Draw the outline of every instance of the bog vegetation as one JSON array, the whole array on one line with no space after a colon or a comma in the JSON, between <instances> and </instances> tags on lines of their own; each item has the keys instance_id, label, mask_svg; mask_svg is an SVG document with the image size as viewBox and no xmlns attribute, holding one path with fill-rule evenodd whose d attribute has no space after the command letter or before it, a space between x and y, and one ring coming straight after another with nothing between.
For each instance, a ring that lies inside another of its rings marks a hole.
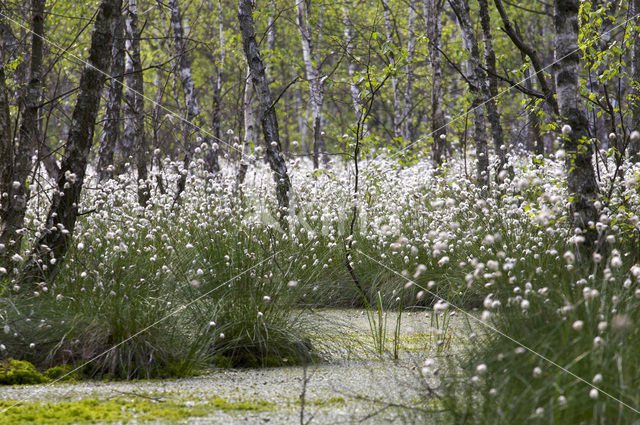
<instances>
[{"instance_id":1,"label":"bog vegetation","mask_svg":"<svg viewBox=\"0 0 640 425\"><path fill-rule=\"evenodd\" d=\"M442 360L425 359L420 372L426 389L422 406L435 406L433 417L452 423L634 424L640 414L640 176L638 153L640 145L640 1L535 1L437 0L312 2L307 0L169 2L108 0L90 3L30 1L0 4L0 326L0 384L50 383L65 379L128 379L188 376L215 367L268 367L323 361L322 352L310 341L305 311L320 307L359 307L367 311L378 356L386 356L381 311L431 308L443 327L453 310L479 324L462 349ZM434 352L447 353L448 341L439 339Z\"/></svg>"}]
</instances>

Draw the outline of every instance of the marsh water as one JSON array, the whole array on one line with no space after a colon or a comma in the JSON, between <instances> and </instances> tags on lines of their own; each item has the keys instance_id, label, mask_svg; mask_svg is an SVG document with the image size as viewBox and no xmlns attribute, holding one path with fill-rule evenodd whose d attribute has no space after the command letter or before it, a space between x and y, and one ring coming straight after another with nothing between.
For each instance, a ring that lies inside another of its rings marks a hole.
<instances>
[{"instance_id":1,"label":"marsh water","mask_svg":"<svg viewBox=\"0 0 640 425\"><path fill-rule=\"evenodd\" d=\"M88 382L34 386L19 386L0 389L0 399L22 402L12 409L14 422L82 423L86 421L108 423L285 424L384 423L437 423L437 415L429 412L434 406L427 393L433 377L422 374L426 359L443 362L462 345L472 330L467 318L453 315L443 324L443 315L436 322L431 311L415 311L402 313L398 333L398 313L391 312L375 317L375 323L363 310L322 310L305 313L306 323L311 323L309 337L324 356L325 361L303 366L257 369L214 369L201 376L180 379L122 382ZM43 414L18 415L22 408ZM47 405L51 411L47 419Z\"/></svg>"}]
</instances>

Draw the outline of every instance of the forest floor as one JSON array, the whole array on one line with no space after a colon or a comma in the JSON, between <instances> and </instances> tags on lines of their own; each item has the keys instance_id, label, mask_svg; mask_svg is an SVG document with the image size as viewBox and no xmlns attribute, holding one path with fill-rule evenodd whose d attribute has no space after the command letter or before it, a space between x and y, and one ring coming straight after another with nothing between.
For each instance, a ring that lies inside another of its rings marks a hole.
<instances>
[{"instance_id":1,"label":"forest floor","mask_svg":"<svg viewBox=\"0 0 640 425\"><path fill-rule=\"evenodd\" d=\"M446 358L463 346L472 329L466 318L452 315L444 334L447 342L437 350L438 332L430 312L404 312L396 344L393 337L397 322L397 313L386 313L386 327L373 327L387 332L383 355L379 355L366 313L361 310L321 310L308 314L316 332L309 337L322 352L326 360L312 365L259 369L215 369L203 375L180 379L122 382L85 382L35 386L2 387L0 394L3 406L21 401L0 417L0 423L120 423L275 424L396 423L438 423L437 416L427 412L438 407L428 396L429 383L421 372L426 359L433 359L437 367L445 367ZM392 359L395 346L398 359ZM439 329L444 329L440 318Z\"/></svg>"}]
</instances>

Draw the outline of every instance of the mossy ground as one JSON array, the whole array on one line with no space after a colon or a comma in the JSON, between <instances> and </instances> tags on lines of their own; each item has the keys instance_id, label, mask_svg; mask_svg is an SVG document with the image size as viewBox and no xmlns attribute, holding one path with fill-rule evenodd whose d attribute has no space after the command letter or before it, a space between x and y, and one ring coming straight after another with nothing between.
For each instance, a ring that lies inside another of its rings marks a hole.
<instances>
[{"instance_id":1,"label":"mossy ground","mask_svg":"<svg viewBox=\"0 0 640 425\"><path fill-rule=\"evenodd\" d=\"M163 420L171 423L180 420L184 420L190 417L197 417L206 416L217 410L228 411L269 411L277 408L273 404L262 401L253 402L249 401L235 402L216 397L210 400L198 401L193 402L168 400L164 401L143 400L127 398L116 398L107 400L89 399L56 403L30 402L20 402L9 400L0 401L0 424L54 424L58 425L88 423L128 422L134 419L139 422Z\"/></svg>"}]
</instances>

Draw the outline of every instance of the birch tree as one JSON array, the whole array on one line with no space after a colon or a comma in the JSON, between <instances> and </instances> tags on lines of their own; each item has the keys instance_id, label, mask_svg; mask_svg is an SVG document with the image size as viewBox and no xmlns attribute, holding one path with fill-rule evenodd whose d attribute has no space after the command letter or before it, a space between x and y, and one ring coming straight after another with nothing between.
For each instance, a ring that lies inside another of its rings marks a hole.
<instances>
[{"instance_id":1,"label":"birch tree","mask_svg":"<svg viewBox=\"0 0 640 425\"><path fill-rule=\"evenodd\" d=\"M245 54L256 96L259 103L263 134L266 150L266 158L271 168L276 185L276 195L279 207L281 225L287 229L287 216L289 205L289 193L291 186L285 160L282 155L276 114L271 93L267 79L264 64L260 56L255 34L255 26L253 18L253 0L239 0L239 9L238 16L243 44L243 49Z\"/></svg>"},{"instance_id":2,"label":"birch tree","mask_svg":"<svg viewBox=\"0 0 640 425\"><path fill-rule=\"evenodd\" d=\"M361 91L356 81L357 77L356 60L354 56L353 49L354 38L351 30L352 28L352 24L349 16L350 12L351 1L347 1L342 5L345 43L345 51L347 58L347 67L349 79L349 86L351 98L356 118L356 122L360 122L364 113L363 109L364 107L361 94ZM365 128L365 133L368 132L368 126L366 122L363 124Z\"/></svg>"},{"instance_id":3,"label":"birch tree","mask_svg":"<svg viewBox=\"0 0 640 425\"><path fill-rule=\"evenodd\" d=\"M186 42L178 0L169 0L168 4L171 11L171 26L174 37L174 46L176 55L178 62L178 72L183 92L186 111L186 122L183 126L184 160L184 170L181 174L178 183L175 199L178 200L185 187L187 174L193 155L194 149L191 140L191 136L194 128L197 128L198 123L199 107L191 71L191 59L186 49Z\"/></svg>"},{"instance_id":4,"label":"birch tree","mask_svg":"<svg viewBox=\"0 0 640 425\"><path fill-rule=\"evenodd\" d=\"M396 73L394 72L391 77L393 100L393 132L394 138L400 138L402 135L402 112L401 97L398 78ZM394 51L397 45L393 32L391 20L391 14L388 0L381 0L383 8L384 21L385 31L387 42L391 44L391 49L389 49L389 54L392 68L396 68L396 57Z\"/></svg>"},{"instance_id":5,"label":"birch tree","mask_svg":"<svg viewBox=\"0 0 640 425\"><path fill-rule=\"evenodd\" d=\"M243 184L249 165L249 156L251 143L256 143L258 136L256 125L255 109L253 107L253 90L250 71L251 70L247 69L243 99L244 127L244 136L240 161L236 177L236 186L238 187Z\"/></svg>"},{"instance_id":6,"label":"birch tree","mask_svg":"<svg viewBox=\"0 0 640 425\"><path fill-rule=\"evenodd\" d=\"M114 22L121 9L122 0L102 0L96 15L89 51L88 64L84 67L80 78L78 94L67 139L56 190L54 191L45 226L41 231L22 276L26 282L34 282L47 281L59 270L71 242L78 214L78 207L93 138L94 128L99 106L101 94L107 73L110 65Z\"/></svg>"},{"instance_id":7,"label":"birch tree","mask_svg":"<svg viewBox=\"0 0 640 425\"><path fill-rule=\"evenodd\" d=\"M588 120L586 114L582 108L579 87L580 61L580 51L578 47L579 21L579 0L555 0L555 33L556 85L557 101L563 127L564 146L566 153L566 160L568 191L571 197L570 218L571 225L582 233L585 239L581 252L590 256L596 240L595 224L598 218L598 213L595 203L598 196L598 190L592 163L592 145L588 136Z\"/></svg>"},{"instance_id":8,"label":"birch tree","mask_svg":"<svg viewBox=\"0 0 640 425\"><path fill-rule=\"evenodd\" d=\"M125 29L125 47L126 51L125 62L125 79L124 130L122 139L126 141L127 146L126 153L135 155L138 184L138 197L140 205L145 206L149 198L149 188L147 182L148 175L147 168L147 143L144 131L144 87L140 51L140 31L138 25L138 19L137 0L129 0L125 13L124 25Z\"/></svg>"},{"instance_id":9,"label":"birch tree","mask_svg":"<svg viewBox=\"0 0 640 425\"><path fill-rule=\"evenodd\" d=\"M415 0L409 0L408 32L407 37L407 62L405 67L406 73L405 95L403 117L403 129L402 136L405 141L411 141L415 140L415 130L412 117L413 113L413 99L414 59L416 46L415 23L415 17L416 13L415 6Z\"/></svg>"},{"instance_id":10,"label":"birch tree","mask_svg":"<svg viewBox=\"0 0 640 425\"><path fill-rule=\"evenodd\" d=\"M433 161L437 167L442 164L446 140L446 123L443 106L442 97L442 78L441 29L441 13L444 0L423 0L423 6L428 44L431 78L431 132L433 139Z\"/></svg>"},{"instance_id":11,"label":"birch tree","mask_svg":"<svg viewBox=\"0 0 640 425\"><path fill-rule=\"evenodd\" d=\"M124 82L124 75L125 50L123 17L120 13L116 18L114 30L114 38L111 56L111 70L110 68L111 79L108 88L108 96L105 114L103 130L99 147L99 156L97 168L97 174L98 182L103 182L113 177L114 158L116 147L120 143L120 126L122 97ZM122 153L118 153L118 157L122 158Z\"/></svg>"},{"instance_id":12,"label":"birch tree","mask_svg":"<svg viewBox=\"0 0 640 425\"><path fill-rule=\"evenodd\" d=\"M311 0L295 0L297 9L297 24L301 39L303 58L306 76L309 87L309 100L312 112L313 128L313 162L314 168L318 168L320 155L322 155L323 163L326 165L328 161L322 128L322 112L324 100L324 84L326 77L321 76L320 67L320 63L314 51L313 38L310 26L309 20Z\"/></svg>"},{"instance_id":13,"label":"birch tree","mask_svg":"<svg viewBox=\"0 0 640 425\"><path fill-rule=\"evenodd\" d=\"M32 159L40 143L39 121L40 99L42 88L42 71L45 0L31 0L31 26L32 30L28 80L27 86L19 100L21 115L18 136L18 144L14 153L8 157L14 160L10 162L3 157L5 181L6 191L2 191L2 208L0 212L0 256L1 264L6 264L7 259L20 251L25 215L30 194L29 177L34 165Z\"/></svg>"},{"instance_id":14,"label":"birch tree","mask_svg":"<svg viewBox=\"0 0 640 425\"><path fill-rule=\"evenodd\" d=\"M211 145L206 157L209 171L215 174L219 172L220 168L218 158L218 150L216 147L221 140L222 134L221 128L222 90L224 70L224 64L226 57L222 0L218 0L217 14L218 22L218 46L219 52L218 57L212 57L215 74L210 78L212 89L212 115L211 113L213 136L215 140L211 142ZM214 11L210 2L210 11Z\"/></svg>"},{"instance_id":15,"label":"birch tree","mask_svg":"<svg viewBox=\"0 0 640 425\"><path fill-rule=\"evenodd\" d=\"M456 15L461 31L464 46L469 54L468 64L469 70L468 74L466 78L468 82L472 97L471 107L473 114L473 121L474 125L473 136L475 143L477 166L477 185L484 190L489 187L490 176L489 175L487 141L484 111L482 105L483 101L486 97L486 77L481 64L478 46L471 23L469 15L469 7L468 0L449 0L453 10Z\"/></svg>"},{"instance_id":16,"label":"birch tree","mask_svg":"<svg viewBox=\"0 0 640 425\"><path fill-rule=\"evenodd\" d=\"M497 175L504 168L507 162L506 149L500 115L497 104L495 99L498 95L498 86L495 51L494 52L489 7L487 0L478 0L483 38L484 50L484 60L487 70L487 98L485 102L485 106L492 136L496 155L498 159Z\"/></svg>"}]
</instances>

